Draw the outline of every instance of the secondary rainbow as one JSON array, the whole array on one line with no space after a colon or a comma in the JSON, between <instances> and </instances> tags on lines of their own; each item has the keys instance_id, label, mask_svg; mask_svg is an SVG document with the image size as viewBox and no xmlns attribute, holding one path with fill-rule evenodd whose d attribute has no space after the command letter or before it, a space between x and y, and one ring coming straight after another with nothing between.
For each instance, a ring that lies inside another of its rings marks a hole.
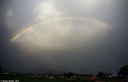
<instances>
[{"instance_id":1,"label":"secondary rainbow","mask_svg":"<svg viewBox=\"0 0 128 82\"><path fill-rule=\"evenodd\" d=\"M42 20L39 21L30 25L25 28L27 29L22 30L14 35L10 40L11 41L13 41L17 38L22 34L30 29L35 25L37 24L44 23L48 22L52 20L66 19L76 18L77 20L77 18L80 19L89 20L97 22L109 27L112 28L112 26L103 21L94 19L88 17L84 17L72 16L66 16L62 17L59 17L53 18Z\"/></svg>"}]
</instances>

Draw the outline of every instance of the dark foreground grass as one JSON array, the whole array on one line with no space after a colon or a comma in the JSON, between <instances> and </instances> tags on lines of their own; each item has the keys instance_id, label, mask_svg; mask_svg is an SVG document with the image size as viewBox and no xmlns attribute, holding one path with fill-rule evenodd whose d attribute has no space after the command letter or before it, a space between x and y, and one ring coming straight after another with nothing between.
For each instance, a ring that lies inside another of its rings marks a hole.
<instances>
[{"instance_id":1,"label":"dark foreground grass","mask_svg":"<svg viewBox=\"0 0 128 82\"><path fill-rule=\"evenodd\" d=\"M21 76L20 75L18 76L4 75L0 75L0 79L3 80L19 80L19 82L92 82L90 81L83 80L77 79L73 79L75 80L71 79L52 79L40 77L35 77Z\"/></svg>"},{"instance_id":2,"label":"dark foreground grass","mask_svg":"<svg viewBox=\"0 0 128 82\"><path fill-rule=\"evenodd\" d=\"M64 78L62 79L58 78L52 79L40 77L32 77L21 75L0 75L0 80L19 80L19 82L93 82L85 79L81 79L83 80L80 79L68 79ZM119 78L101 78L100 81L95 81L98 82L126 82L128 81L124 81Z\"/></svg>"}]
</instances>

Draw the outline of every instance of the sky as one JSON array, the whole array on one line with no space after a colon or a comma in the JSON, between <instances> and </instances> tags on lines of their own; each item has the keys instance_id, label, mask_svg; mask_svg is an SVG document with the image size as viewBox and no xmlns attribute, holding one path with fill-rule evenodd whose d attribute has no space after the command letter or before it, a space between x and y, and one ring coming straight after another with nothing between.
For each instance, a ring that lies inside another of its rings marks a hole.
<instances>
[{"instance_id":1,"label":"sky","mask_svg":"<svg viewBox=\"0 0 128 82\"><path fill-rule=\"evenodd\" d=\"M102 71L110 73L114 70L119 70L120 67L128 64L128 41L127 34L128 36L127 21L128 13L127 6L127 0L69 0L1 0L1 9L2 13L0 15L1 22L0 33L0 47L1 45L0 61L3 68L12 71L22 73L32 72L45 73L50 73L48 72L57 73L70 72L68 71L79 73L83 73L85 74L90 73L94 74L99 72L97 71Z\"/></svg>"}]
</instances>

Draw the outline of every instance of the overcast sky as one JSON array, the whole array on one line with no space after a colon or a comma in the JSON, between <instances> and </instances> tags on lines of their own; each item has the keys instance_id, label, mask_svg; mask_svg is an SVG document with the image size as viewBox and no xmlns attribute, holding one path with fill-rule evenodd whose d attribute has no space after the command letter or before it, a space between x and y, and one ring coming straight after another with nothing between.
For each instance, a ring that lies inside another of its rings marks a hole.
<instances>
[{"instance_id":1,"label":"overcast sky","mask_svg":"<svg viewBox=\"0 0 128 82\"><path fill-rule=\"evenodd\" d=\"M127 27L127 16L128 18L127 9L127 0L2 0L1 3L2 14L0 14L1 23L0 32L0 46L2 46L1 50L0 59L2 66L6 69L17 72L40 72L45 73L49 72L49 70L55 73L60 73L64 72L69 71L80 73L96 73L99 71L110 72L114 70L118 70L122 66L128 64L128 41L127 34L128 36Z\"/></svg>"}]
</instances>

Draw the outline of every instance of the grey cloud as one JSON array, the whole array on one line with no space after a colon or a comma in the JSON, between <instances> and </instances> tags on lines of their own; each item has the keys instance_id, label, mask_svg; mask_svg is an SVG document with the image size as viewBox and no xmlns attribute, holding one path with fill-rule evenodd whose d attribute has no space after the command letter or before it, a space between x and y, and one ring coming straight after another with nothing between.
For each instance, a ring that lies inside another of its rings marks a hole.
<instances>
[{"instance_id":1,"label":"grey cloud","mask_svg":"<svg viewBox=\"0 0 128 82\"><path fill-rule=\"evenodd\" d=\"M0 30L2 40L0 40L0 45L2 45L2 50L0 56L1 61L4 68L18 72L27 72L40 69L46 72L50 69L56 73L57 72L72 71L80 73L84 70L84 73L97 73L100 69L107 72L111 72L113 70L117 69L121 66L128 64L127 55L128 54L127 21L126 16L127 18L126 0L107 0L106 2L102 0L96 0L97 5L89 0L52 0L55 2L53 2L50 0L9 0L11 1L4 0L2 7L2 23L3 21L2 27ZM81 19L77 19L77 22L74 21L74 19L70 20L65 20L65 22L61 20L57 21L53 21L43 24L38 24L30 30L24 33L14 41L9 42L10 38L12 38L15 33L19 32L24 29L28 26L38 21L38 16L42 20L48 18L48 19L52 18L61 16L74 16L79 17L92 18L97 20L101 20L101 22L105 22L114 28L108 30L107 27L100 29L98 28L102 27L102 24L98 24L93 22L81 21ZM43 9L46 9L42 5L42 12L38 7L40 3L46 3L50 4L48 10L47 13L44 13ZM45 49L44 46L48 46L48 44L53 47L50 49ZM65 49L58 47L57 49L56 46L60 43ZM97 27L96 32L92 29L86 27L93 27L93 28ZM40 26L48 26L50 29L45 29ZM94 36L89 35L90 31L94 32ZM88 1L89 4L95 4L95 7L87 4ZM42 43L43 39L47 39L44 44ZM55 9L50 10L50 5ZM64 28L64 24L68 28ZM36 49L39 50L40 51L36 51ZM40 45L43 44L43 47ZM35 39L32 38L37 38ZM29 43L32 42L34 43Z\"/></svg>"}]
</instances>

